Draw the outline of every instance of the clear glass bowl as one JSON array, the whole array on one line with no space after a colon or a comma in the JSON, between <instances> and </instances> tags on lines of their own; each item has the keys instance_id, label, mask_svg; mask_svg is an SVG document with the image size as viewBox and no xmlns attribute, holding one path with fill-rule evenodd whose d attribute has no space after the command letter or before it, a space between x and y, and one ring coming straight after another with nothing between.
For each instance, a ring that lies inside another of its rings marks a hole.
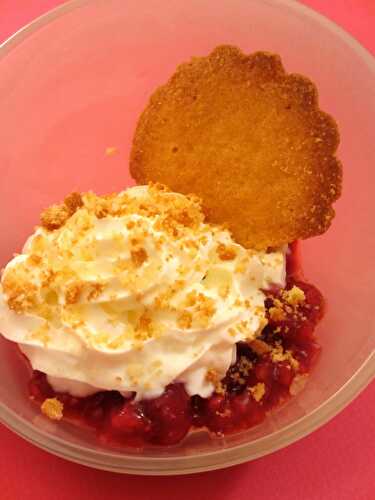
<instances>
[{"instance_id":1,"label":"clear glass bowl","mask_svg":"<svg viewBox=\"0 0 375 500\"><path fill-rule=\"evenodd\" d=\"M328 302L328 311L318 330L324 353L304 392L252 430L229 438L212 440L204 433L195 433L177 447L139 452L130 449L114 450L99 445L93 436L64 424L56 425L41 416L28 401L26 392L27 372L15 353L14 347L2 339L0 343L0 419L5 425L36 445L68 459L98 468L138 474L179 474L220 468L261 456L287 445L309 433L335 415L369 383L375 372L375 265L375 198L373 192L375 173L372 162L374 144L373 123L375 116L375 64L371 56L354 40L331 22L296 2L284 0L196 0L172 2L161 0L75 0L41 17L8 40L0 49L0 170L2 177L0 188L0 267L18 250L36 222L41 209L73 190L93 189L101 193L121 189L131 183L127 166L129 150L136 120L153 88L167 80L177 64L195 55L205 55L218 44L233 43L245 51L266 50L281 53L287 71L307 74L318 84L322 108L336 117L341 133L340 157L345 167L344 193L337 205L337 216L331 229L325 236L304 242L302 246L304 268L307 278L320 287ZM113 155L105 154L108 147L117 148Z\"/></svg>"}]
</instances>

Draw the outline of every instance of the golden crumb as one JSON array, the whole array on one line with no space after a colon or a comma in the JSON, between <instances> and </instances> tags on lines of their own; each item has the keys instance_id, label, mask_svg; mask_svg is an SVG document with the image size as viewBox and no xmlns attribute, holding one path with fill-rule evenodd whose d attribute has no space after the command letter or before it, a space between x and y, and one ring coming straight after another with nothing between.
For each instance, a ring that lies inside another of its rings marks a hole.
<instances>
[{"instance_id":1,"label":"golden crumb","mask_svg":"<svg viewBox=\"0 0 375 500\"><path fill-rule=\"evenodd\" d=\"M42 413L52 420L61 420L63 417L63 403L61 402L56 398L48 398L42 403L41 408Z\"/></svg>"},{"instance_id":2,"label":"golden crumb","mask_svg":"<svg viewBox=\"0 0 375 500\"><path fill-rule=\"evenodd\" d=\"M205 327L209 324L210 319L215 315L216 311L215 303L212 298L208 297L201 293L199 293L196 298L197 299L193 310L194 318L200 326Z\"/></svg>"},{"instance_id":3,"label":"golden crumb","mask_svg":"<svg viewBox=\"0 0 375 500\"><path fill-rule=\"evenodd\" d=\"M102 293L104 289L105 285L100 283L93 283L91 284L90 285L90 290L87 296L87 298L89 301L97 299Z\"/></svg>"},{"instance_id":4,"label":"golden crumb","mask_svg":"<svg viewBox=\"0 0 375 500\"><path fill-rule=\"evenodd\" d=\"M282 294L284 300L289 304L293 306L298 305L304 303L306 299L304 291L298 287L294 285L290 290L284 290Z\"/></svg>"},{"instance_id":5,"label":"golden crumb","mask_svg":"<svg viewBox=\"0 0 375 500\"><path fill-rule=\"evenodd\" d=\"M220 243L217 248L217 253L220 259L224 261L230 260L234 260L237 255L236 250L232 247Z\"/></svg>"},{"instance_id":6,"label":"golden crumb","mask_svg":"<svg viewBox=\"0 0 375 500\"><path fill-rule=\"evenodd\" d=\"M285 314L284 310L280 307L274 307L276 306L269 308L269 312L270 318L271 320L276 322L285 320Z\"/></svg>"},{"instance_id":7,"label":"golden crumb","mask_svg":"<svg viewBox=\"0 0 375 500\"><path fill-rule=\"evenodd\" d=\"M106 156L111 156L115 154L116 152L117 154L117 148L113 146L109 147L108 146L105 150L105 151Z\"/></svg>"},{"instance_id":8,"label":"golden crumb","mask_svg":"<svg viewBox=\"0 0 375 500\"><path fill-rule=\"evenodd\" d=\"M32 283L27 274L27 263L23 262L16 268L4 273L2 280L2 287L5 294L8 307L17 313L30 312L37 303L37 287Z\"/></svg>"},{"instance_id":9,"label":"golden crumb","mask_svg":"<svg viewBox=\"0 0 375 500\"><path fill-rule=\"evenodd\" d=\"M60 205L54 205L44 210L41 214L41 225L48 230L55 230L63 226L69 218L71 214L67 206L62 204Z\"/></svg>"},{"instance_id":10,"label":"golden crumb","mask_svg":"<svg viewBox=\"0 0 375 500\"><path fill-rule=\"evenodd\" d=\"M155 330L155 326L150 315L148 311L144 311L139 318L135 328L134 336L135 340L140 341L145 341L153 337L156 332Z\"/></svg>"},{"instance_id":11,"label":"golden crumb","mask_svg":"<svg viewBox=\"0 0 375 500\"><path fill-rule=\"evenodd\" d=\"M262 399L266 391L264 383L258 383L254 386L249 388L249 390L255 400L258 402Z\"/></svg>"},{"instance_id":12,"label":"golden crumb","mask_svg":"<svg viewBox=\"0 0 375 500\"><path fill-rule=\"evenodd\" d=\"M41 221L41 225L48 230L54 230L58 229L63 226L68 219L80 208L84 205L84 203L81 194L77 192L73 192L65 198L64 203L52 205L51 207L47 208L42 212L40 217Z\"/></svg>"},{"instance_id":13,"label":"golden crumb","mask_svg":"<svg viewBox=\"0 0 375 500\"><path fill-rule=\"evenodd\" d=\"M68 285L66 290L65 293L65 302L70 305L75 304L79 301L83 287L83 283L81 282L73 282Z\"/></svg>"},{"instance_id":14,"label":"golden crumb","mask_svg":"<svg viewBox=\"0 0 375 500\"><path fill-rule=\"evenodd\" d=\"M135 250L131 250L131 259L133 263L136 267L138 267L142 266L145 261L147 260L148 256L147 252L144 248L140 248Z\"/></svg>"},{"instance_id":15,"label":"golden crumb","mask_svg":"<svg viewBox=\"0 0 375 500\"><path fill-rule=\"evenodd\" d=\"M197 292L194 290L193 290L186 295L185 303L186 307L190 307L195 305L197 301L197 296L198 298Z\"/></svg>"},{"instance_id":16,"label":"golden crumb","mask_svg":"<svg viewBox=\"0 0 375 500\"><path fill-rule=\"evenodd\" d=\"M183 329L187 329L191 328L192 322L192 314L188 311L183 311L179 316L177 320L177 325L178 323L179 328Z\"/></svg>"},{"instance_id":17,"label":"golden crumb","mask_svg":"<svg viewBox=\"0 0 375 500\"><path fill-rule=\"evenodd\" d=\"M82 207L84 204L81 194L77 192L73 192L67 196L64 200L65 205L68 209L71 215L75 213L78 209Z\"/></svg>"},{"instance_id":18,"label":"golden crumb","mask_svg":"<svg viewBox=\"0 0 375 500\"><path fill-rule=\"evenodd\" d=\"M175 218L176 221L184 226L189 227L194 227L195 222L194 217L190 214L188 209L186 208L177 212Z\"/></svg>"},{"instance_id":19,"label":"golden crumb","mask_svg":"<svg viewBox=\"0 0 375 500\"><path fill-rule=\"evenodd\" d=\"M28 257L28 261L31 265L36 266L37 266L41 263L42 259L39 255L33 254L32 254Z\"/></svg>"},{"instance_id":20,"label":"golden crumb","mask_svg":"<svg viewBox=\"0 0 375 500\"><path fill-rule=\"evenodd\" d=\"M110 213L109 203L104 199L97 199L97 201L94 207L94 212L97 218L100 219L107 217Z\"/></svg>"},{"instance_id":21,"label":"golden crumb","mask_svg":"<svg viewBox=\"0 0 375 500\"><path fill-rule=\"evenodd\" d=\"M157 192L170 192L170 189L164 184L158 182L154 182L150 181L148 184L148 188L149 187L151 191L153 190Z\"/></svg>"},{"instance_id":22,"label":"golden crumb","mask_svg":"<svg viewBox=\"0 0 375 500\"><path fill-rule=\"evenodd\" d=\"M278 345L272 349L271 356L273 362L280 362L284 361L288 362L293 369L293 370L297 371L299 368L299 364L298 360L294 358L292 352L288 350L284 350L282 346Z\"/></svg>"},{"instance_id":23,"label":"golden crumb","mask_svg":"<svg viewBox=\"0 0 375 500\"><path fill-rule=\"evenodd\" d=\"M215 369L211 368L209 369L208 369L206 373L205 380L210 383L213 384L215 393L220 394L224 394L225 390L225 389L221 381L219 374Z\"/></svg>"}]
</instances>

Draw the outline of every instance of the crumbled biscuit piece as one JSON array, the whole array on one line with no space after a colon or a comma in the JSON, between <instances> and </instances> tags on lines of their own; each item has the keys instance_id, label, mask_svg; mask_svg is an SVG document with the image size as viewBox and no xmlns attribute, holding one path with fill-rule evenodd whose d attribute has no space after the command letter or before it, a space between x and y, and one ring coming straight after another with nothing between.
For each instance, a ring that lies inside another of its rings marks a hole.
<instances>
[{"instance_id":1,"label":"crumbled biscuit piece","mask_svg":"<svg viewBox=\"0 0 375 500\"><path fill-rule=\"evenodd\" d=\"M305 295L304 291L298 287L294 285L290 290L284 290L282 294L283 299L289 304L293 306L295 306L304 303L306 298Z\"/></svg>"},{"instance_id":2,"label":"crumbled biscuit piece","mask_svg":"<svg viewBox=\"0 0 375 500\"><path fill-rule=\"evenodd\" d=\"M44 210L41 214L41 226L49 230L55 230L59 228L64 225L71 215L69 208L65 205L54 205Z\"/></svg>"},{"instance_id":3,"label":"crumbled biscuit piece","mask_svg":"<svg viewBox=\"0 0 375 500\"><path fill-rule=\"evenodd\" d=\"M201 293L196 295L196 302L194 306L193 314L196 321L200 326L205 327L209 324L210 319L215 315L216 311L215 303L212 298L208 297Z\"/></svg>"},{"instance_id":4,"label":"crumbled biscuit piece","mask_svg":"<svg viewBox=\"0 0 375 500\"><path fill-rule=\"evenodd\" d=\"M60 204L53 205L42 212L40 218L42 227L52 231L58 229L63 226L68 219L80 208L84 205L84 203L81 194L77 192L73 192L65 198L64 203Z\"/></svg>"},{"instance_id":5,"label":"crumbled biscuit piece","mask_svg":"<svg viewBox=\"0 0 375 500\"><path fill-rule=\"evenodd\" d=\"M65 198L64 201L65 206L67 207L70 213L70 214L74 214L79 208L83 207L84 203L81 194L77 192L73 192Z\"/></svg>"},{"instance_id":6,"label":"crumbled biscuit piece","mask_svg":"<svg viewBox=\"0 0 375 500\"><path fill-rule=\"evenodd\" d=\"M269 313L271 320L275 321L276 322L285 320L286 316L284 310L283 311L282 307L274 307L276 306L269 308Z\"/></svg>"},{"instance_id":7,"label":"crumbled biscuit piece","mask_svg":"<svg viewBox=\"0 0 375 500\"><path fill-rule=\"evenodd\" d=\"M27 274L27 266L26 262L22 262L17 268L10 271L8 270L3 276L2 283L2 287L5 294L8 307L17 313L22 313L30 311L34 308L37 303L37 287L32 283L30 278Z\"/></svg>"},{"instance_id":8,"label":"crumbled biscuit piece","mask_svg":"<svg viewBox=\"0 0 375 500\"><path fill-rule=\"evenodd\" d=\"M258 383L254 386L249 388L249 391L252 395L255 400L255 401L260 402L263 397L266 391L264 383Z\"/></svg>"},{"instance_id":9,"label":"crumbled biscuit piece","mask_svg":"<svg viewBox=\"0 0 375 500\"><path fill-rule=\"evenodd\" d=\"M138 248L140 249L131 250L131 259L133 263L136 267L138 267L142 266L145 261L147 260L148 256L147 251L143 248Z\"/></svg>"},{"instance_id":10,"label":"crumbled biscuit piece","mask_svg":"<svg viewBox=\"0 0 375 500\"><path fill-rule=\"evenodd\" d=\"M42 413L52 420L61 420L63 417L63 403L61 402L56 398L48 398L42 403L41 408Z\"/></svg>"},{"instance_id":11,"label":"crumbled biscuit piece","mask_svg":"<svg viewBox=\"0 0 375 500\"><path fill-rule=\"evenodd\" d=\"M225 389L222 383L219 375L217 371L217 370L211 368L207 370L205 378L207 382L211 382L214 386L214 390L216 394L223 394L225 393Z\"/></svg>"},{"instance_id":12,"label":"crumbled biscuit piece","mask_svg":"<svg viewBox=\"0 0 375 500\"><path fill-rule=\"evenodd\" d=\"M95 300L102 294L105 287L105 285L100 283L94 283L90 284L90 290L87 296L87 298L90 302L90 300Z\"/></svg>"},{"instance_id":13,"label":"crumbled biscuit piece","mask_svg":"<svg viewBox=\"0 0 375 500\"><path fill-rule=\"evenodd\" d=\"M81 282L73 282L68 285L66 290L65 293L65 302L70 305L75 304L79 301L83 287L83 283Z\"/></svg>"},{"instance_id":14,"label":"crumbled biscuit piece","mask_svg":"<svg viewBox=\"0 0 375 500\"><path fill-rule=\"evenodd\" d=\"M186 307L190 307L195 305L197 302L198 293L194 290L193 290L186 295L185 303Z\"/></svg>"},{"instance_id":15,"label":"crumbled biscuit piece","mask_svg":"<svg viewBox=\"0 0 375 500\"><path fill-rule=\"evenodd\" d=\"M194 219L187 209L184 209L176 213L175 219L176 221L184 226L189 227L194 227L195 220Z\"/></svg>"},{"instance_id":16,"label":"crumbled biscuit piece","mask_svg":"<svg viewBox=\"0 0 375 500\"><path fill-rule=\"evenodd\" d=\"M38 266L41 262L42 258L38 255L34 254L32 254L28 257L28 261L31 265L36 266Z\"/></svg>"},{"instance_id":17,"label":"crumbled biscuit piece","mask_svg":"<svg viewBox=\"0 0 375 500\"><path fill-rule=\"evenodd\" d=\"M157 182L149 182L148 185L151 191L161 192L166 193L166 192L170 192L170 189L165 185L161 183Z\"/></svg>"},{"instance_id":18,"label":"crumbled biscuit piece","mask_svg":"<svg viewBox=\"0 0 375 500\"><path fill-rule=\"evenodd\" d=\"M236 251L233 247L230 247L221 243L220 243L217 248L217 253L220 259L224 261L229 260L234 260L237 254Z\"/></svg>"},{"instance_id":19,"label":"crumbled biscuit piece","mask_svg":"<svg viewBox=\"0 0 375 500\"><path fill-rule=\"evenodd\" d=\"M297 371L299 367L299 363L297 359L294 358L292 352L288 350L284 350L282 346L278 345L272 349L271 356L273 362L278 362L287 361L294 370Z\"/></svg>"},{"instance_id":20,"label":"crumbled biscuit piece","mask_svg":"<svg viewBox=\"0 0 375 500\"><path fill-rule=\"evenodd\" d=\"M157 334L156 330L155 325L148 311L146 309L139 318L135 328L134 335L135 340L143 342L153 337Z\"/></svg>"},{"instance_id":21,"label":"crumbled biscuit piece","mask_svg":"<svg viewBox=\"0 0 375 500\"><path fill-rule=\"evenodd\" d=\"M112 147L108 147L105 149L105 153L107 156L111 156L115 154L117 152L117 148L113 146Z\"/></svg>"},{"instance_id":22,"label":"crumbled biscuit piece","mask_svg":"<svg viewBox=\"0 0 375 500\"><path fill-rule=\"evenodd\" d=\"M192 314L188 311L183 311L179 316L177 320L177 325L178 323L179 328L183 329L187 329L191 328L192 322Z\"/></svg>"}]
</instances>

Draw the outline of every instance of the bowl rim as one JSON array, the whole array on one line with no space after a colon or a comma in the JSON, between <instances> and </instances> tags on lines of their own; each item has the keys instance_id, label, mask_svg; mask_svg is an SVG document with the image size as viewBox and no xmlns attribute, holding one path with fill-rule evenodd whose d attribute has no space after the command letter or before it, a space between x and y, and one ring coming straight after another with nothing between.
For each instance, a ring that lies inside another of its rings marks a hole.
<instances>
[{"instance_id":1,"label":"bowl rim","mask_svg":"<svg viewBox=\"0 0 375 500\"><path fill-rule=\"evenodd\" d=\"M0 421L11 430L33 444L51 453L74 462L95 468L117 472L144 475L172 475L194 473L228 467L269 454L294 442L309 434L329 421L350 403L375 377L375 350L373 350L361 366L340 389L314 410L281 429L249 443L241 444L224 449L178 457L154 457L111 452L95 451L66 441L37 428L0 402ZM332 32L350 46L375 75L375 58L358 40L330 19L296 0L273 0L274 3L293 10L301 15L314 19L321 25ZM38 17L21 28L0 44L0 60L30 35L52 21L63 16L92 2L92 0L69 0ZM255 452L250 449L256 444L260 449ZM254 2L268 3L268 0L250 0Z\"/></svg>"}]
</instances>

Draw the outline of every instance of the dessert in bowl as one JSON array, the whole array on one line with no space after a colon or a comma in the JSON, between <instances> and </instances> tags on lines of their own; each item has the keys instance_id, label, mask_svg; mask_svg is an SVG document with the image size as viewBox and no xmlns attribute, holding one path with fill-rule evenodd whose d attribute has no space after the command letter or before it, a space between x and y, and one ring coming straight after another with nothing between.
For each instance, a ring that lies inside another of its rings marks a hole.
<instances>
[{"instance_id":1,"label":"dessert in bowl","mask_svg":"<svg viewBox=\"0 0 375 500\"><path fill-rule=\"evenodd\" d=\"M247 56L233 46L219 46L208 56L180 66L167 84L156 91L138 123L130 161L132 174L142 185L106 196L74 192L41 213L41 223L19 254L6 266L1 279L0 330L7 339L17 343L33 371L30 386L31 399L40 406L42 413L54 421L64 419L94 428L100 440L112 444L140 447L177 444L195 428L220 436L245 430L261 422L267 414L302 388L320 350L313 329L323 314L323 297L315 287L303 281L293 249L292 241L322 233L329 227L334 213L331 205L341 193L341 165L334 155L339 141L335 121L318 108L316 87L305 77L286 74L278 56L260 52Z\"/></svg>"},{"instance_id":2,"label":"dessert in bowl","mask_svg":"<svg viewBox=\"0 0 375 500\"><path fill-rule=\"evenodd\" d=\"M26 362L17 356L15 344L0 338L1 359L0 416L3 423L37 445L62 456L91 466L125 472L156 474L190 472L221 467L260 456L293 442L331 418L367 384L373 374L370 298L373 294L372 248L374 234L371 228L373 170L368 165L372 144L371 111L373 104L373 61L357 43L327 20L294 2L282 1L276 5L261 1L224 3L214 10L208 1L170 6L166 15L149 16L151 5L140 2L136 7L118 0L94 2L76 1L38 21L8 42L1 50L1 91L7 97L0 106L3 123L1 139L1 164L8 181L0 186L2 213L13 215L0 218L2 235L1 264L4 268L15 250L20 251L44 207L60 202L71 191L104 193L119 191L133 184L127 169L130 145L136 120L154 88L167 80L177 64L190 58L192 54L205 55L223 41L236 44L247 53L260 49L280 53L287 69L308 75L318 84L321 107L335 116L340 127L341 141L339 155L346 167L344 195L335 206L337 214L331 229L321 238L309 238L300 245L306 277L321 289L326 300L325 312L316 330L316 338L323 348L317 364L310 372L305 389L279 408L275 407L262 422L246 431L225 433L224 438L212 431L191 432L176 446L134 446L102 444L95 435L68 422L68 401L63 402L64 420L51 420L41 413L42 401L55 396L54 392L42 392L36 402L30 402L27 387L30 381L30 371ZM172 157L179 154L170 143L168 150ZM154 179L139 179L138 184L146 184ZM240 203L248 210L252 200ZM292 248L299 261L298 248ZM246 157L238 153L238 162ZM174 192L182 189L171 185ZM209 216L207 204L203 211Z\"/></svg>"},{"instance_id":3,"label":"dessert in bowl","mask_svg":"<svg viewBox=\"0 0 375 500\"><path fill-rule=\"evenodd\" d=\"M141 447L149 443L175 445L194 427L207 428L219 434L244 429L261 421L267 411L288 395L308 371L319 349L314 340L313 327L322 314L322 299L314 287L300 282L291 251L285 248L273 252L250 251L235 243L227 230L205 223L198 200L170 192L159 185L135 187L111 197L97 197L91 193L69 196L62 206L49 208L42 216L42 225L28 241L22 253L9 263L3 274L0 328L6 338L17 343L34 370L30 385L31 397L51 419L69 418L94 427L101 439ZM60 216L64 206L71 206L71 199L78 203L63 222Z\"/></svg>"}]
</instances>

